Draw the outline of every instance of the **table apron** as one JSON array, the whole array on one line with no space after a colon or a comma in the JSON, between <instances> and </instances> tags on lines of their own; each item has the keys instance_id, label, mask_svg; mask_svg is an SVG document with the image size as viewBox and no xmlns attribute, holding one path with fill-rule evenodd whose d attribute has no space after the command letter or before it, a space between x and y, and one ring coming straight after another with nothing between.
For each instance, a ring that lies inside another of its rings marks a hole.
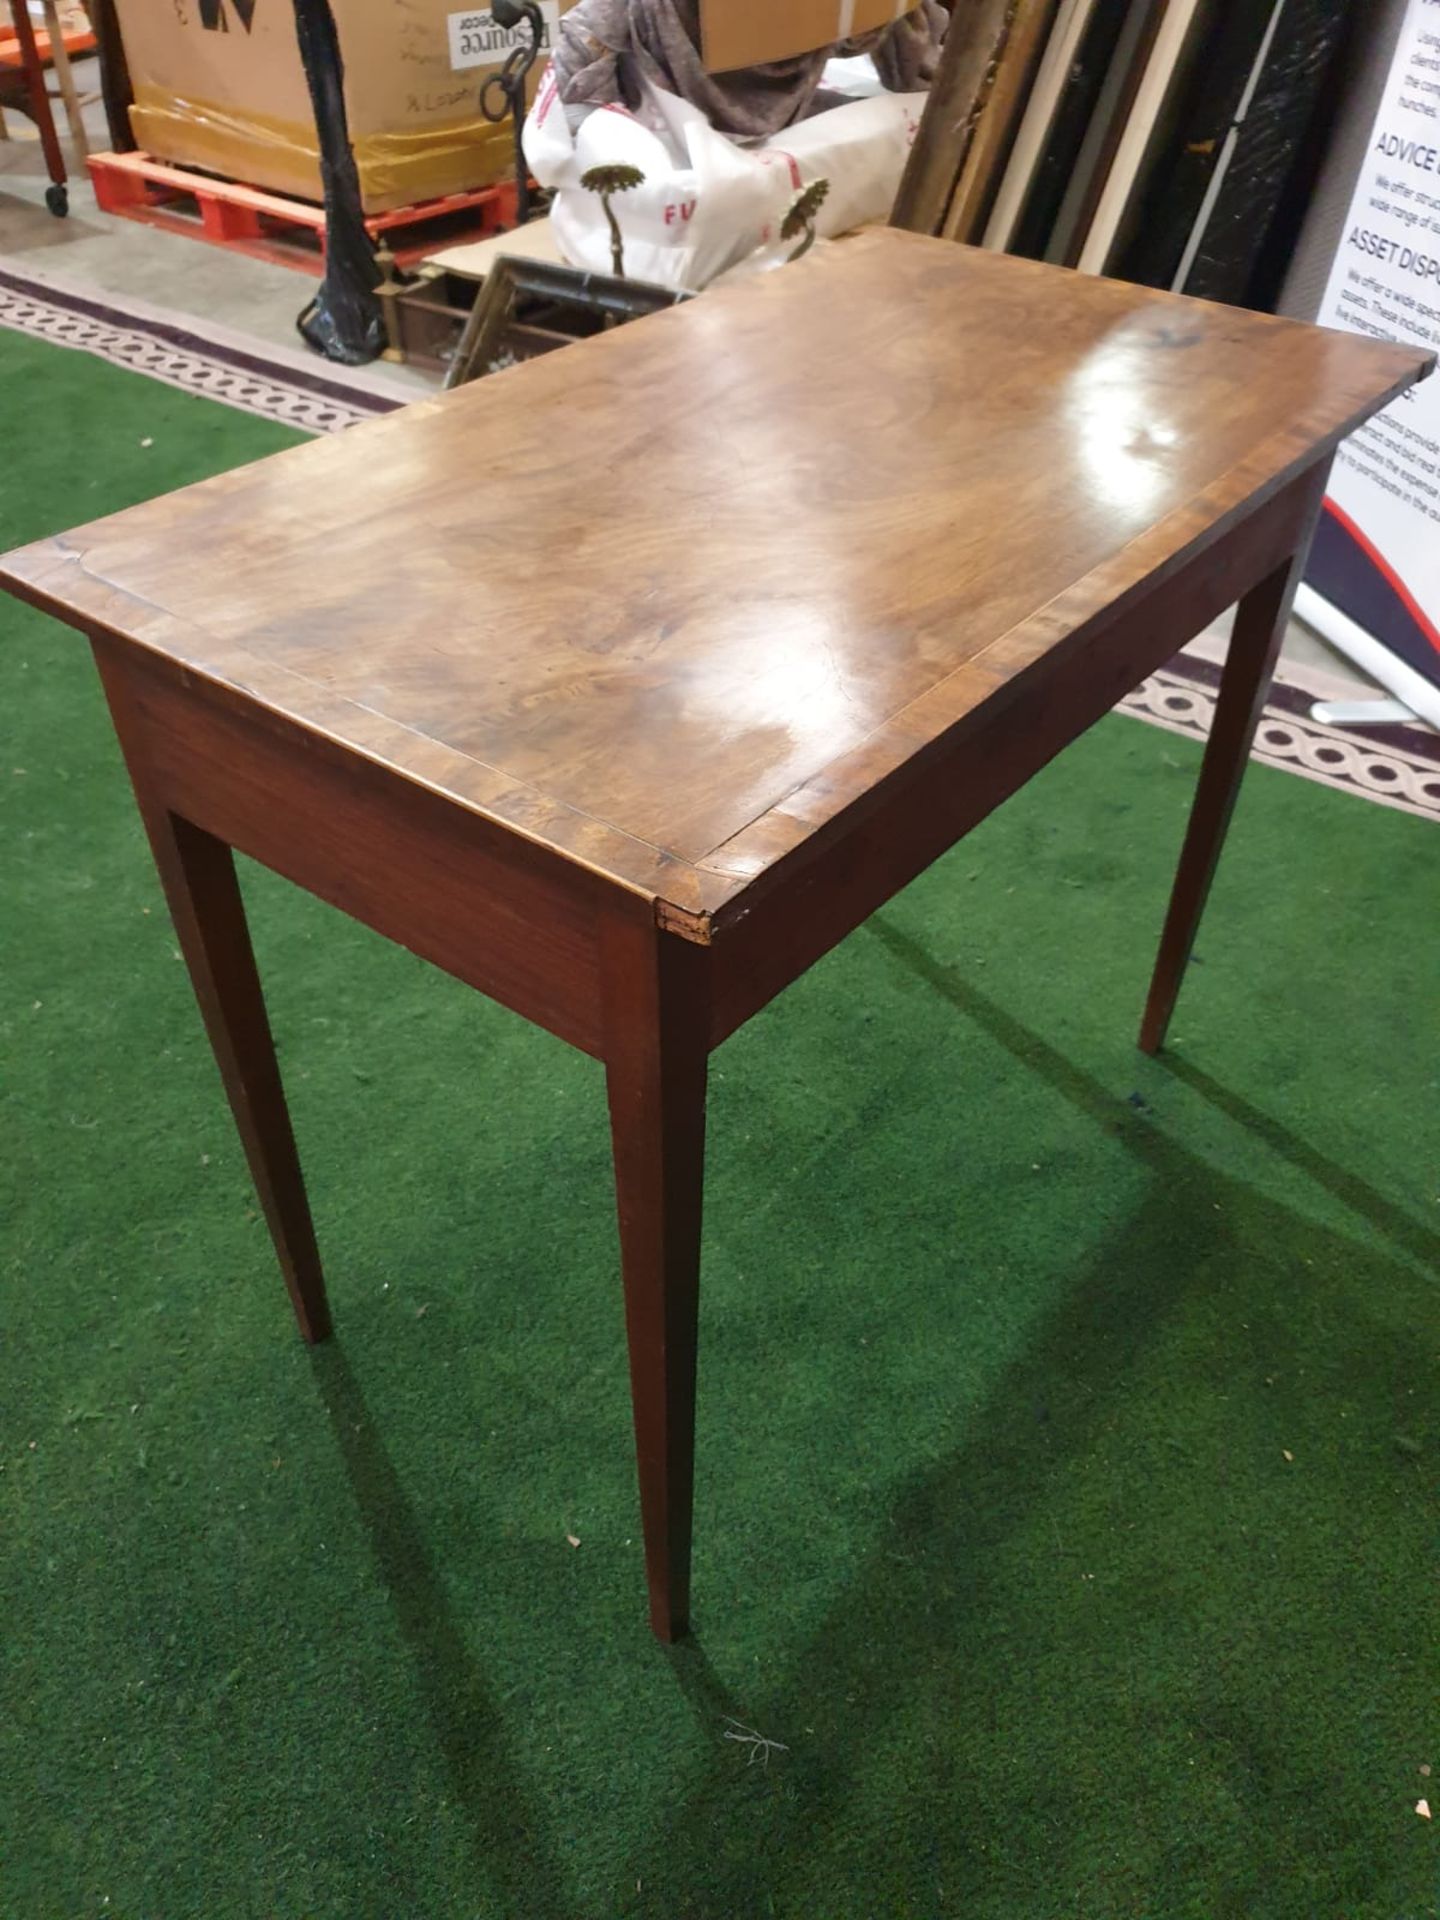
<instances>
[{"instance_id":1,"label":"table apron","mask_svg":"<svg viewBox=\"0 0 1440 1920\"><path fill-rule=\"evenodd\" d=\"M603 1020L598 927L614 886L374 762L268 712L237 706L228 691L108 638L94 637L96 658L138 794L178 815L587 1053L603 1054ZM635 910L653 914L648 902L635 901Z\"/></svg>"},{"instance_id":2,"label":"table apron","mask_svg":"<svg viewBox=\"0 0 1440 1920\"><path fill-rule=\"evenodd\" d=\"M1151 582L999 685L995 694L772 869L729 926L716 927L710 1046L719 1044L979 823L1236 601L1291 559L1307 535L1314 508L1315 470L1310 469L1160 581Z\"/></svg>"}]
</instances>

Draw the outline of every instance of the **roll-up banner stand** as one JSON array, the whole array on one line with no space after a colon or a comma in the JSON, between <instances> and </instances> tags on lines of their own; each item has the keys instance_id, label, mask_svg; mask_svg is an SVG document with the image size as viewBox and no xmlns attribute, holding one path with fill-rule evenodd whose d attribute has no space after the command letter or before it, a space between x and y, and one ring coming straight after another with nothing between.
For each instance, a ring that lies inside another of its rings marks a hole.
<instances>
[{"instance_id":1,"label":"roll-up banner stand","mask_svg":"<svg viewBox=\"0 0 1440 1920\"><path fill-rule=\"evenodd\" d=\"M1339 450L1297 613L1419 716L1440 727L1440 381L1439 374L1417 387L1349 439ZM1411 346L1440 349L1440 0L1400 0L1383 10L1393 48L1317 313L1318 323Z\"/></svg>"}]
</instances>

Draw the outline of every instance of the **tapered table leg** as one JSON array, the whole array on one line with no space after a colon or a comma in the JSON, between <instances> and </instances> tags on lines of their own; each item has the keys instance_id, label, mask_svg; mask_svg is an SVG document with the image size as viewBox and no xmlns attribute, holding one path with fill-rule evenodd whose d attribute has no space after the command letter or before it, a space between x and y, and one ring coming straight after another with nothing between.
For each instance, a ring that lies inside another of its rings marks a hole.
<instances>
[{"instance_id":1,"label":"tapered table leg","mask_svg":"<svg viewBox=\"0 0 1440 1920\"><path fill-rule=\"evenodd\" d=\"M329 1336L331 1324L319 1253L230 847L159 804L149 792L140 741L128 717L124 683L102 657L101 671L167 902L302 1335L311 1345Z\"/></svg>"},{"instance_id":2,"label":"tapered table leg","mask_svg":"<svg viewBox=\"0 0 1440 1920\"><path fill-rule=\"evenodd\" d=\"M708 1045L708 952L646 923L625 921L607 929L604 948L607 983L607 1067L636 1446L652 1627L662 1642L673 1642L688 1630L698 1303Z\"/></svg>"},{"instance_id":3,"label":"tapered table leg","mask_svg":"<svg viewBox=\"0 0 1440 1920\"><path fill-rule=\"evenodd\" d=\"M1292 559L1251 590L1239 604L1192 812L1174 886L1140 1034L1139 1047L1153 1055L1162 1047L1212 883L1309 552L1311 535L1323 501L1328 464L1312 479L1313 497L1301 544Z\"/></svg>"}]
</instances>

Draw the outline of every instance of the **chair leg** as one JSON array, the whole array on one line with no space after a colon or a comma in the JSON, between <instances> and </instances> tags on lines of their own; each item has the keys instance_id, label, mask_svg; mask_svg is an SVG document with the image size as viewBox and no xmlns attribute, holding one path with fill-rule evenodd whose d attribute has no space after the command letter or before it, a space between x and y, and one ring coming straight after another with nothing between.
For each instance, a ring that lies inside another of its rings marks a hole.
<instances>
[{"instance_id":1,"label":"chair leg","mask_svg":"<svg viewBox=\"0 0 1440 1920\"><path fill-rule=\"evenodd\" d=\"M28 7L12 0L12 13L24 82L29 100L29 111L38 130L47 170L53 186L64 186L67 177L63 153L55 130L49 96Z\"/></svg>"}]
</instances>

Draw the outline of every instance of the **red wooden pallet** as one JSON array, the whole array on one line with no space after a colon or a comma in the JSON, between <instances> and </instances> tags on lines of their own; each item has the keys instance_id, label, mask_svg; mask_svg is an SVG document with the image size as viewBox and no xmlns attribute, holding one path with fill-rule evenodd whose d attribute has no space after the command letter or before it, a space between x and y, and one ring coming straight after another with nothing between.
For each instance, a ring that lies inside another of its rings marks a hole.
<instances>
[{"instance_id":1,"label":"red wooden pallet","mask_svg":"<svg viewBox=\"0 0 1440 1920\"><path fill-rule=\"evenodd\" d=\"M324 269L325 213L316 205L160 162L143 153L107 153L91 155L88 162L97 202L103 211L317 275ZM448 196L368 217L364 222L373 240L385 240L401 265L410 265L443 246L501 231L515 224L516 194L513 182Z\"/></svg>"},{"instance_id":2,"label":"red wooden pallet","mask_svg":"<svg viewBox=\"0 0 1440 1920\"><path fill-rule=\"evenodd\" d=\"M87 28L61 28L65 50L72 60L96 51L96 40L93 31ZM18 37L13 27L8 22L0 25L0 68L19 70L23 65L19 48ZM37 49L42 63L49 64L51 57L50 41L47 29L37 21L34 28Z\"/></svg>"}]
</instances>

